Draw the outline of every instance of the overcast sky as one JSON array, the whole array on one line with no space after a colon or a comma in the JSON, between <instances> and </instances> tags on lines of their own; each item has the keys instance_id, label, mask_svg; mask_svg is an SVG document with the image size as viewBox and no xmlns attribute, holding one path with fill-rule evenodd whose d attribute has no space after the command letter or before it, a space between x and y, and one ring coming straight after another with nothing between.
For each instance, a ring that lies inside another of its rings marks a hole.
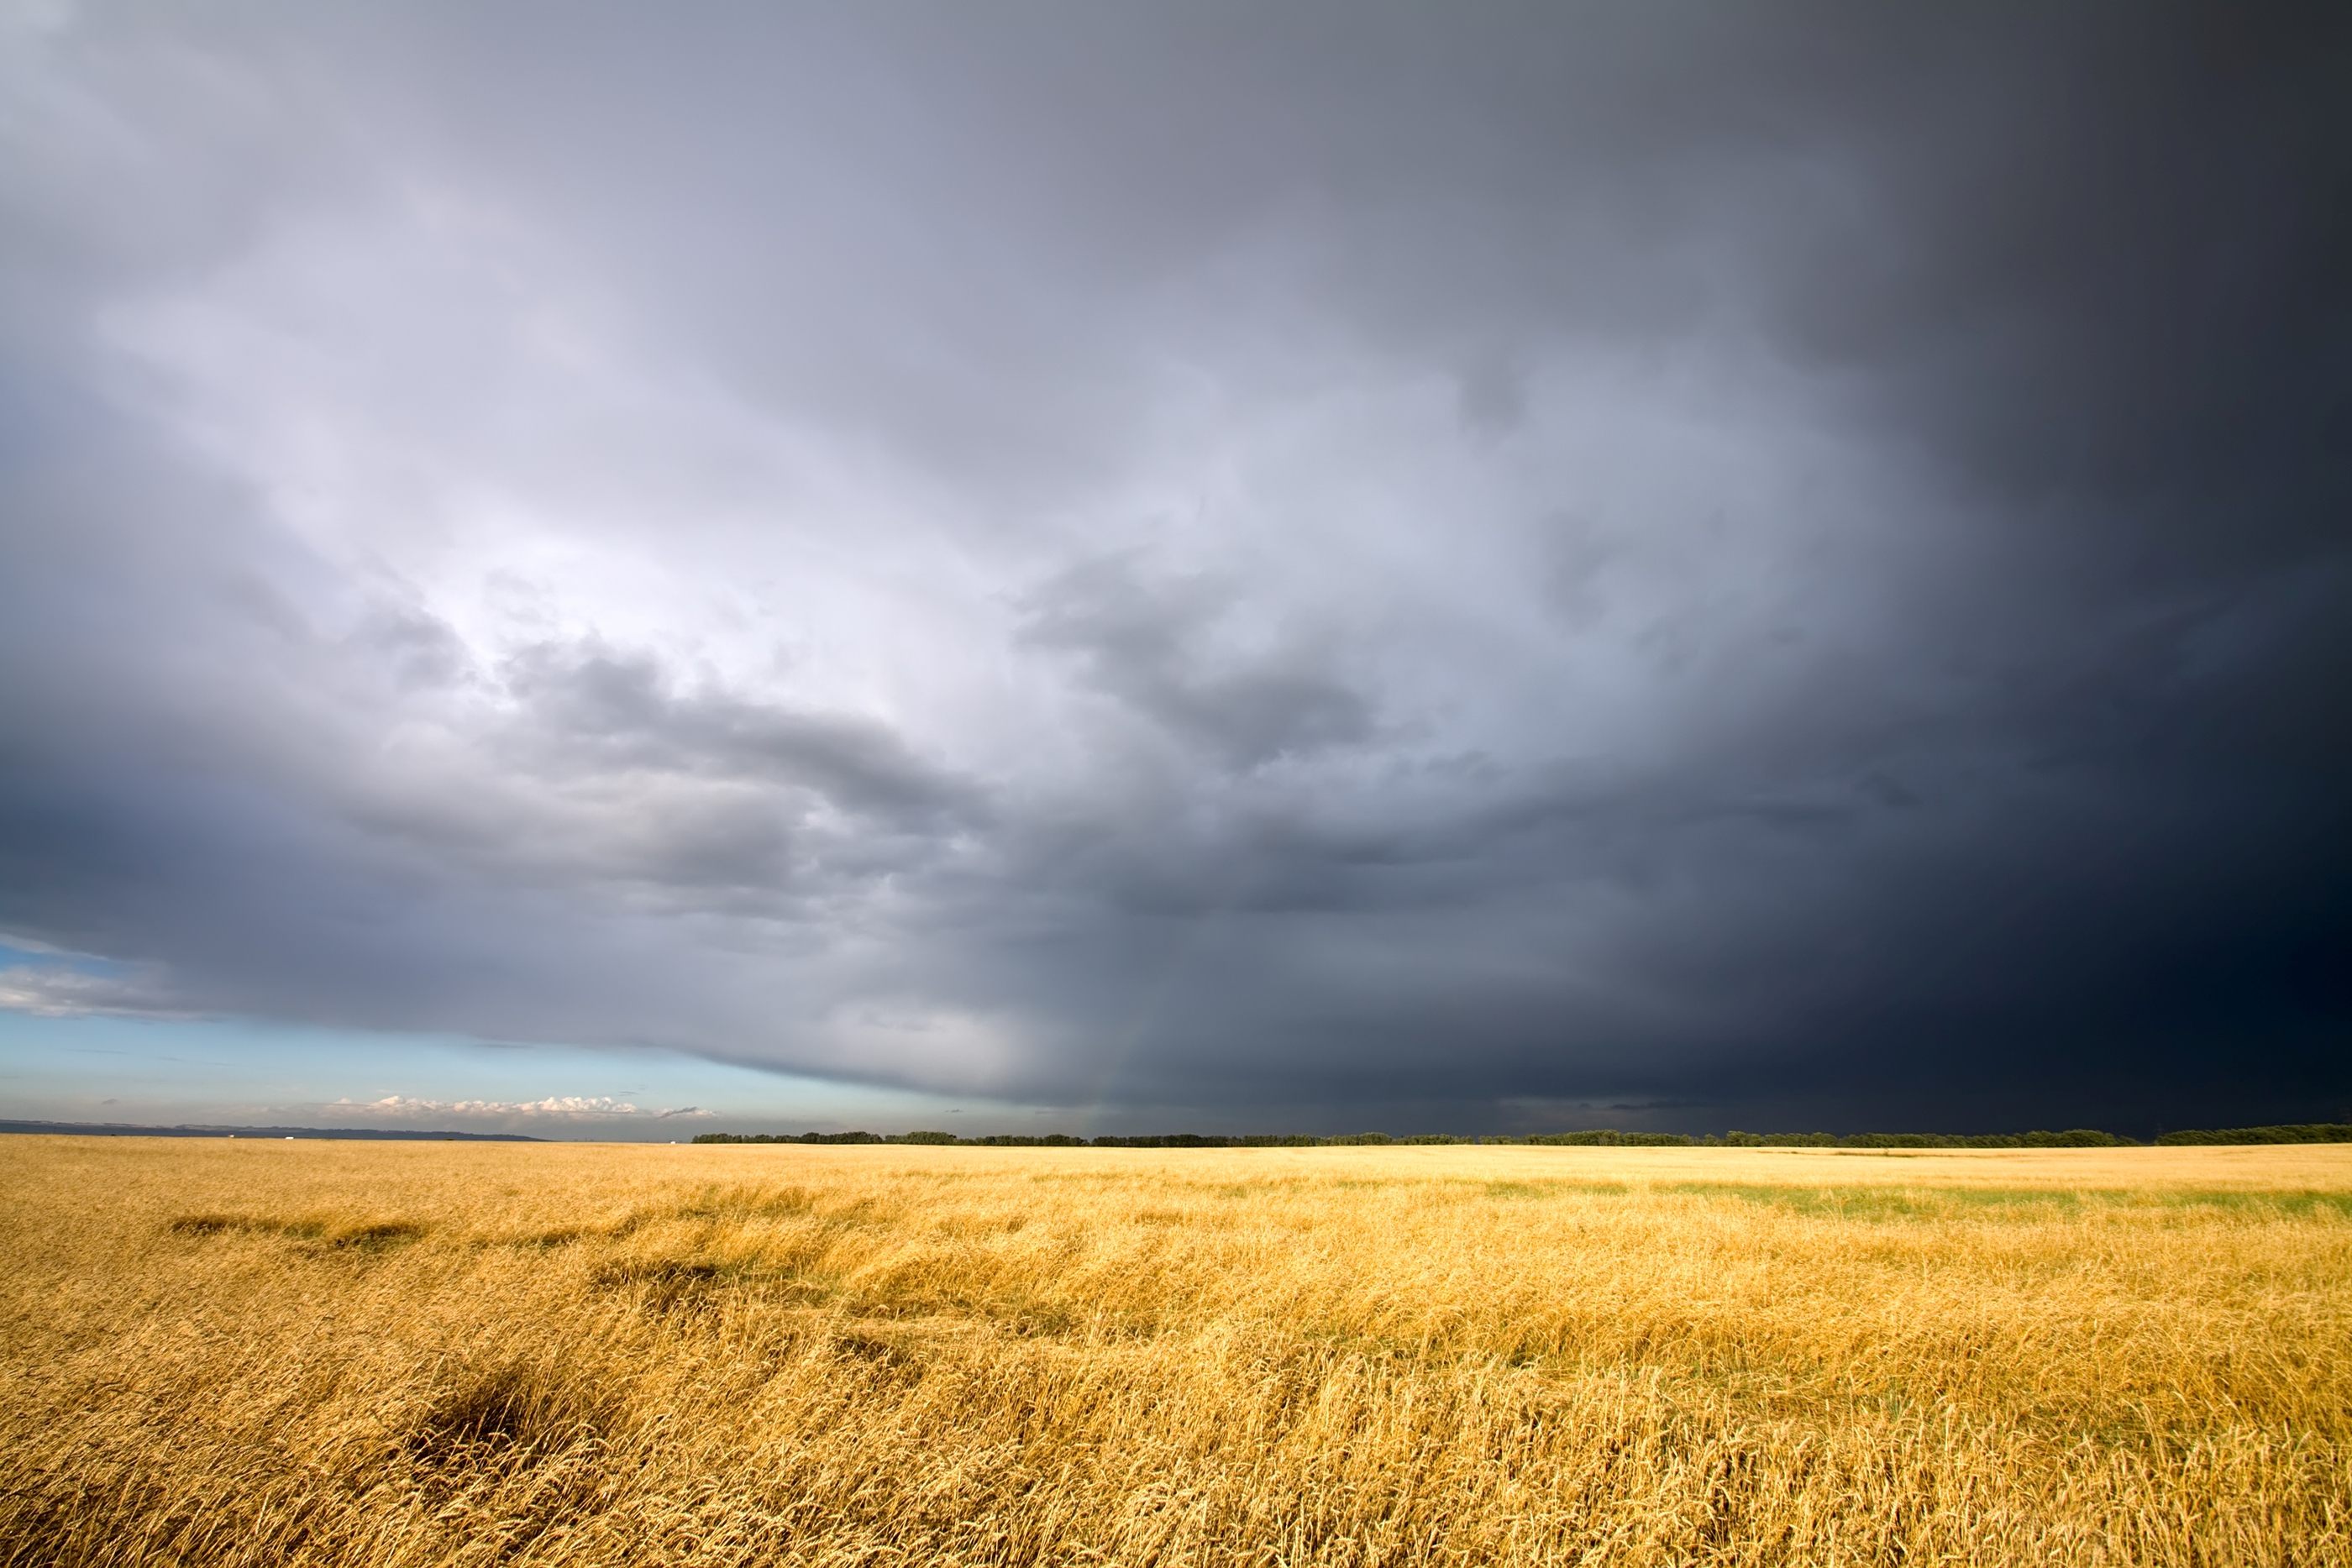
<instances>
[{"instance_id":1,"label":"overcast sky","mask_svg":"<svg viewBox=\"0 0 2352 1568\"><path fill-rule=\"evenodd\" d=\"M0 1111L117 1120L100 1038L225 1054L236 1087L153 1089L146 1116L416 1117L672 1136L685 1093L727 1125L950 1114L1080 1130L2158 1126L2352 1117L2352 19L2344 5L1239 5L9 4L0 59Z\"/></svg>"}]
</instances>

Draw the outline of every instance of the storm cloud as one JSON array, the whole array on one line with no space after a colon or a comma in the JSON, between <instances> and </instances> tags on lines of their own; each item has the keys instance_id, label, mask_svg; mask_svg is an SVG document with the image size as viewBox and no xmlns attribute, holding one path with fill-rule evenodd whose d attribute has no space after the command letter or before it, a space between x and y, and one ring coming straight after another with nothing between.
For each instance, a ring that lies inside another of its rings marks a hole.
<instances>
[{"instance_id":1,"label":"storm cloud","mask_svg":"<svg viewBox=\"0 0 2352 1568\"><path fill-rule=\"evenodd\" d=\"M10 7L0 92L0 936L22 951L0 1003L672 1050L789 1072L1068 1107L1072 1127L2008 1126L2344 1119L2352 1060L2352 18L2340 6L1076 5L142 5Z\"/></svg>"}]
</instances>

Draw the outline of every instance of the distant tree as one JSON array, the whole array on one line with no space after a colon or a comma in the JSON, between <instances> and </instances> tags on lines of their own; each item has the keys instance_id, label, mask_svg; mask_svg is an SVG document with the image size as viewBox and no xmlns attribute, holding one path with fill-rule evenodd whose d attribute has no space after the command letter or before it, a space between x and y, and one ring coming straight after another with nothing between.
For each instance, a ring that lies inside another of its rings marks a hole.
<instances>
[{"instance_id":1,"label":"distant tree","mask_svg":"<svg viewBox=\"0 0 2352 1568\"><path fill-rule=\"evenodd\" d=\"M2352 1124L2301 1124L2207 1130L2186 1130L2165 1133L2155 1141L2163 1145L2305 1144L2352 1143Z\"/></svg>"},{"instance_id":2,"label":"distant tree","mask_svg":"<svg viewBox=\"0 0 2352 1568\"><path fill-rule=\"evenodd\" d=\"M2020 1135L2020 1145L2027 1147L2079 1147L2115 1146L2121 1141L2114 1134L2095 1129L2076 1128L2061 1132L2032 1131Z\"/></svg>"}]
</instances>

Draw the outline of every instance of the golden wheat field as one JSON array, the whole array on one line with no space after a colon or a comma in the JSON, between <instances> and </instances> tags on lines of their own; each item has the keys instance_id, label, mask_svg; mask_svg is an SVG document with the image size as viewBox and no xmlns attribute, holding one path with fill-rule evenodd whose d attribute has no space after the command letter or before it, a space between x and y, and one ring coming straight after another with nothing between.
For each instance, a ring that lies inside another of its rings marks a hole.
<instances>
[{"instance_id":1,"label":"golden wheat field","mask_svg":"<svg viewBox=\"0 0 2352 1568\"><path fill-rule=\"evenodd\" d=\"M1463 1147L1202 1151L306 1143L19 1137L0 1140L6 1337L0 1562L16 1563L2328 1563L2352 1561L2352 1148L2077 1150L1873 1155L1724 1150Z\"/></svg>"}]
</instances>

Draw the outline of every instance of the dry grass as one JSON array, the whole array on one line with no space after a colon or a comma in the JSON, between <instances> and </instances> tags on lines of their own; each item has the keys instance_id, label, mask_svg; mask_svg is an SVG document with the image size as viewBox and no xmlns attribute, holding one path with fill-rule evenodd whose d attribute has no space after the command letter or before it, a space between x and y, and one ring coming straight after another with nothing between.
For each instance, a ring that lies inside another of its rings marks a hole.
<instances>
[{"instance_id":1,"label":"dry grass","mask_svg":"<svg viewBox=\"0 0 2352 1568\"><path fill-rule=\"evenodd\" d=\"M0 1140L6 1378L0 1453L0 1563L1918 1563L2310 1564L2352 1562L2352 1149L2210 1149L1854 1155L1749 1151L1423 1148L1171 1152L331 1144L16 1138Z\"/></svg>"}]
</instances>

